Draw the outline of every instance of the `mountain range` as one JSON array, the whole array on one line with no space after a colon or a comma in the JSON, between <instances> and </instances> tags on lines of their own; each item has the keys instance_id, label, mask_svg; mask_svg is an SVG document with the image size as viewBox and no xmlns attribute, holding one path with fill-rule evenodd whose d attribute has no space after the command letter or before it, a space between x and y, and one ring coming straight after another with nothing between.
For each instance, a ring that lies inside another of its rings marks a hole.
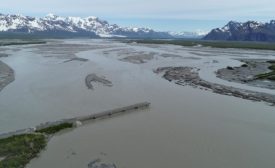
<instances>
[{"instance_id":1,"label":"mountain range","mask_svg":"<svg viewBox=\"0 0 275 168\"><path fill-rule=\"evenodd\" d=\"M195 33L192 34L188 33L174 34L168 32L164 32L154 31L153 29L145 28L139 28L121 27L115 24L110 24L106 21L93 16L83 18L79 17L63 17L52 14L48 14L47 16L41 18L37 18L28 16L18 15L8 15L0 14L0 35L31 35L49 37L79 37L102 38L116 37L119 38L165 38L184 38L186 34L187 37L198 37L199 35Z\"/></svg>"},{"instance_id":2,"label":"mountain range","mask_svg":"<svg viewBox=\"0 0 275 168\"><path fill-rule=\"evenodd\" d=\"M34 36L50 38L70 38L74 37L97 38L146 38L165 39L194 38L206 40L236 41L256 41L275 42L275 20L265 23L253 21L241 22L231 21L221 28L216 28L212 30L207 34L203 32L164 32L158 31L148 28L122 27L116 24L110 24L106 21L93 16L83 18L79 17L63 17L52 14L49 14L41 18L19 15L0 14L0 37L25 36Z\"/></svg>"},{"instance_id":3,"label":"mountain range","mask_svg":"<svg viewBox=\"0 0 275 168\"><path fill-rule=\"evenodd\" d=\"M231 21L223 27L214 29L203 38L204 40L208 40L235 41L258 41L271 42L275 42L275 20L271 20L270 22L266 23L258 22L254 21L240 22Z\"/></svg>"}]
</instances>

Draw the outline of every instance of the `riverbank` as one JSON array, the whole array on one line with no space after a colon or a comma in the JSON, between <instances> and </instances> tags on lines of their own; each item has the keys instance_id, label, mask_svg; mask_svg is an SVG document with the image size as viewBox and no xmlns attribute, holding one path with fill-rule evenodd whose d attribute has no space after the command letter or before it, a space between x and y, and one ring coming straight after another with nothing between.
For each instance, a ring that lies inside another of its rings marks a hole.
<instances>
[{"instance_id":1,"label":"riverbank","mask_svg":"<svg viewBox=\"0 0 275 168\"><path fill-rule=\"evenodd\" d=\"M8 66L8 65L4 63L0 60L0 91L6 86L15 80L15 77L13 69ZM0 47L3 46L21 45L42 44L46 44L46 41L36 40L30 40L12 39L1 39L0 43ZM0 58L3 57L7 57L10 55L4 52L1 52L0 54Z\"/></svg>"},{"instance_id":2,"label":"riverbank","mask_svg":"<svg viewBox=\"0 0 275 168\"><path fill-rule=\"evenodd\" d=\"M192 47L193 46L200 46L218 48L229 48L248 49L268 50L275 50L275 46L274 43L254 42L246 42L226 41L211 41L199 40L195 40L189 39L191 40L132 40L126 41L130 43L136 42L134 43L149 44L168 44L184 46Z\"/></svg>"},{"instance_id":3,"label":"riverbank","mask_svg":"<svg viewBox=\"0 0 275 168\"><path fill-rule=\"evenodd\" d=\"M274 75L274 70L271 68L275 65L272 64L274 64L272 60L260 59L240 59L238 60L244 63L240 66L236 67L228 67L220 69L216 72L217 77L225 80L240 83L258 87L271 89L275 89L275 81L271 79Z\"/></svg>"},{"instance_id":4,"label":"riverbank","mask_svg":"<svg viewBox=\"0 0 275 168\"><path fill-rule=\"evenodd\" d=\"M17 45L24 45L39 44L46 44L46 41L39 40L35 40L29 39L30 40L25 39L27 40L15 39L1 39L0 44L0 46L4 46Z\"/></svg>"},{"instance_id":5,"label":"riverbank","mask_svg":"<svg viewBox=\"0 0 275 168\"><path fill-rule=\"evenodd\" d=\"M69 123L63 123L61 124L52 126L45 128L29 133L18 135L11 136L6 138L0 139L0 158L2 158L0 161L0 168L24 168L33 158L37 157L40 152L45 149L49 140L51 136L61 131L66 129L73 128L73 124Z\"/></svg>"},{"instance_id":6,"label":"riverbank","mask_svg":"<svg viewBox=\"0 0 275 168\"><path fill-rule=\"evenodd\" d=\"M9 84L14 81L15 77L13 69L11 68L6 64L1 61L0 62L0 91Z\"/></svg>"},{"instance_id":7,"label":"riverbank","mask_svg":"<svg viewBox=\"0 0 275 168\"><path fill-rule=\"evenodd\" d=\"M189 85L195 87L200 87L200 89L204 89L213 91L215 93L237 97L244 99L255 101L261 101L269 103L274 106L275 104L275 95L253 91L241 89L214 83L206 81L200 78L199 73L199 69L188 67L163 67L155 70L154 72L158 74L163 73L163 78L164 78L169 81L174 81L176 84L186 86L184 85Z\"/></svg>"},{"instance_id":8,"label":"riverbank","mask_svg":"<svg viewBox=\"0 0 275 168\"><path fill-rule=\"evenodd\" d=\"M132 112L132 111L149 107L150 103L146 102L137 104L132 105L107 111L86 116L82 116L69 119L66 119L54 122L49 122L41 124L33 128L25 129L20 130L0 135L0 168L22 168L26 166L33 158L37 157L40 152L46 148L47 142L53 135L63 130L67 129L71 129L82 125L82 122L86 122L91 120L102 119L115 115L127 113Z\"/></svg>"},{"instance_id":9,"label":"riverbank","mask_svg":"<svg viewBox=\"0 0 275 168\"><path fill-rule=\"evenodd\" d=\"M36 157L37 157L41 150L45 149L46 145L47 137L43 134L27 134L23 135L20 135L11 137L4 139L0 139L0 157L2 157L2 160L0 160L0 168L23 168L28 164L30 160Z\"/></svg>"}]
</instances>

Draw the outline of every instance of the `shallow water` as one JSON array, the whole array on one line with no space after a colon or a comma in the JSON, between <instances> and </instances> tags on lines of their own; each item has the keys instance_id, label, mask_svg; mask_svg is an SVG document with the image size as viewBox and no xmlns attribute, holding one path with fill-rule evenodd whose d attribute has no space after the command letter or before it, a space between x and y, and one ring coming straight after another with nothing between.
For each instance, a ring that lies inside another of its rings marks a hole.
<instances>
[{"instance_id":1,"label":"shallow water","mask_svg":"<svg viewBox=\"0 0 275 168\"><path fill-rule=\"evenodd\" d=\"M150 109L95 122L87 124L72 131L55 136L50 140L47 149L41 153L41 157L33 160L27 167L32 168L46 168L50 167L67 168L72 167L87 168L89 163L98 158L107 163L114 164L120 168L164 168L171 167L212 168L216 167L231 168L257 167L273 168L275 163L275 114L274 107L265 104L217 94L189 87L178 86L165 80L153 73L153 69L164 66L192 66L204 69L204 78L216 82L216 78L211 77L213 71L217 66L225 67L239 62L231 61L237 55L256 58L258 53L262 53L257 57L262 57L263 51L224 49L225 57L214 55L222 49L192 48L168 45L164 46L152 45L129 45L111 41L97 40L70 40L65 43L103 45L97 49L93 48L89 51L78 53L78 57L89 59L88 62L75 61L64 63L64 57L45 57L36 52L35 45L13 53L10 57L1 59L15 70L16 74L15 81L9 85L0 92L0 133L36 125L42 122L97 112L145 101L151 102ZM129 50L130 47L132 51L155 52L154 59L144 64L137 64L119 61L125 56L117 53L122 50ZM103 76L112 82L113 86L109 87L97 84L94 90L89 90L85 84L85 76L92 73ZM213 52L213 57L198 56L190 53L189 50L196 50L202 53L209 53ZM164 53L180 55L184 58L165 58L158 56ZM269 58L275 58L270 52L266 52ZM241 83L239 87L247 87ZM107 53L103 51L114 49ZM189 59L191 56L199 59ZM217 59L219 63L212 62Z\"/></svg>"}]
</instances>

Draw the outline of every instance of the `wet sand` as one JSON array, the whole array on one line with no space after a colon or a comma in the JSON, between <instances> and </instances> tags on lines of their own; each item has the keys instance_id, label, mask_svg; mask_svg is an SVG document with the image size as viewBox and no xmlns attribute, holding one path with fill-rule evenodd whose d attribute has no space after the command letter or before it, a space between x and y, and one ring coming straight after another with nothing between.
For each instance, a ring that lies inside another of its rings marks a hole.
<instances>
[{"instance_id":1,"label":"wet sand","mask_svg":"<svg viewBox=\"0 0 275 168\"><path fill-rule=\"evenodd\" d=\"M269 103L273 106L275 105L275 95L264 93L246 90L223 85L217 84L203 80L199 77L199 72L198 74L199 69L195 69L190 67L163 67L156 70L155 69L155 73L159 74L160 73L164 73L163 78L164 78L169 81L175 81L176 84L181 85L183 86L188 85L195 87L200 87L200 89L204 90L208 90L208 89L216 93L224 95L232 96L249 100L256 101L261 101Z\"/></svg>"},{"instance_id":2,"label":"wet sand","mask_svg":"<svg viewBox=\"0 0 275 168\"><path fill-rule=\"evenodd\" d=\"M152 55L147 55L141 54L143 55L128 56L120 60L133 63L138 64L146 63L148 61L153 59L155 57Z\"/></svg>"},{"instance_id":3,"label":"wet sand","mask_svg":"<svg viewBox=\"0 0 275 168\"><path fill-rule=\"evenodd\" d=\"M262 74L268 72L270 72L270 69L268 68L271 64L266 61L270 61L269 60L263 59L243 59L239 60L243 63L241 66L237 67L223 68L218 70L217 73L217 77L221 78L222 79L239 83L247 84L251 86L253 86L271 89L275 89L275 81L269 80L261 80L256 78L257 75Z\"/></svg>"},{"instance_id":4,"label":"wet sand","mask_svg":"<svg viewBox=\"0 0 275 168\"><path fill-rule=\"evenodd\" d=\"M6 64L1 61L0 62L0 93L2 89L9 84L14 81L14 73L13 69L12 69Z\"/></svg>"},{"instance_id":5,"label":"wet sand","mask_svg":"<svg viewBox=\"0 0 275 168\"><path fill-rule=\"evenodd\" d=\"M94 85L93 87L92 82L103 84L104 86L108 86L110 87L112 86L112 82L106 79L104 78L106 77L100 77L95 74L90 74L88 75L87 75L85 79L85 83L89 90L90 89L94 89Z\"/></svg>"},{"instance_id":6,"label":"wet sand","mask_svg":"<svg viewBox=\"0 0 275 168\"><path fill-rule=\"evenodd\" d=\"M8 57L8 54L2 53L0 53L0 57Z\"/></svg>"}]
</instances>

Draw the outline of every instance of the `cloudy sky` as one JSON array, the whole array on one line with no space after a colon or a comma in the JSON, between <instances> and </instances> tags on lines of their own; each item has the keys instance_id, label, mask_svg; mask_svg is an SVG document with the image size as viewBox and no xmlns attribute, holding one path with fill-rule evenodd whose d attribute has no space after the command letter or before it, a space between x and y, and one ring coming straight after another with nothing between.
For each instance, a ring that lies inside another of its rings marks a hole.
<instances>
[{"instance_id":1,"label":"cloudy sky","mask_svg":"<svg viewBox=\"0 0 275 168\"><path fill-rule=\"evenodd\" d=\"M200 30L207 31L214 27L220 27L230 20L243 21L249 20L266 21L273 19L275 20L275 0L0 0L0 12L6 14L21 14L40 17L45 15L48 13L52 13L63 16L79 16L83 17L88 16L96 16L107 20L111 23L116 23L123 26L144 26L153 28L158 30L173 31L191 31Z\"/></svg>"}]
</instances>

